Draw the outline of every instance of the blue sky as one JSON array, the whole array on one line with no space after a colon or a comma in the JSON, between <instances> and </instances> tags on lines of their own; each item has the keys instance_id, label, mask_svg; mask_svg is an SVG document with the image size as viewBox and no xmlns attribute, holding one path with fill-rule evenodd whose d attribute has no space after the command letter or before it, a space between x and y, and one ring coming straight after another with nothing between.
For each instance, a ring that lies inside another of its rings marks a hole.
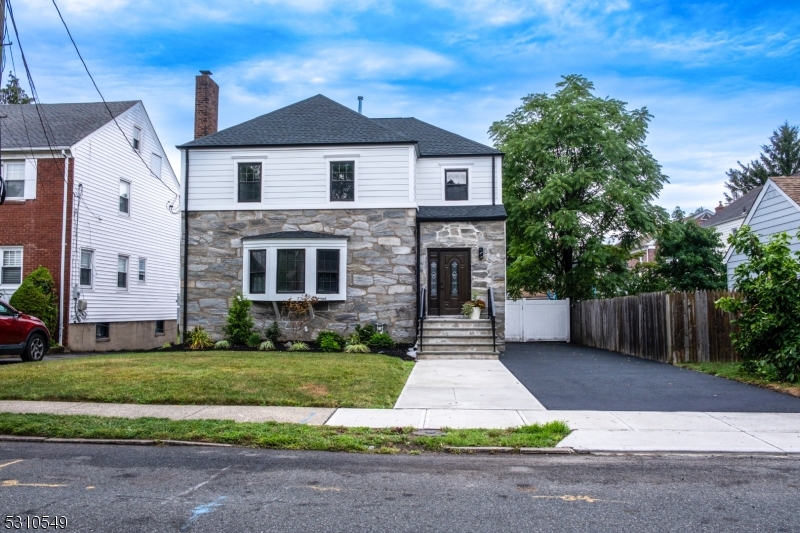
<instances>
[{"instance_id":1,"label":"blue sky","mask_svg":"<svg viewBox=\"0 0 800 533\"><path fill-rule=\"evenodd\" d=\"M210 69L221 87L220 124L221 129L319 93L356 108L358 95L365 96L364 111L369 117L413 116L488 144L487 127L513 110L527 93L553 92L561 75L579 73L594 81L596 94L626 101L630 107L647 107L654 116L647 143L670 179L657 203L668 209L712 207L722 199L726 169L756 157L761 146L780 123L800 124L800 12L795 1L680 2L621 0L499 0L407 0L403 1L255 0L234 2L217 0L57 0L90 69L108 100L142 99L177 172L180 164L174 146L192 139L194 77L200 69ZM59 22L50 0L12 0L22 41L40 97L44 103L99 100Z\"/></svg>"}]
</instances>

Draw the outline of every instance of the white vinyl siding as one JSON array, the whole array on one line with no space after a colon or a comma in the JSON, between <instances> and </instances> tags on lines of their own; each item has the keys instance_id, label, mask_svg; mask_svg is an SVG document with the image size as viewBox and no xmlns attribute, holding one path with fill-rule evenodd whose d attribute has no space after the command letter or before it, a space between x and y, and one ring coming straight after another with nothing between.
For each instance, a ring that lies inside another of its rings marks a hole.
<instances>
[{"instance_id":1,"label":"white vinyl siding","mask_svg":"<svg viewBox=\"0 0 800 533\"><path fill-rule=\"evenodd\" d=\"M150 163L150 168L153 174L161 179L162 173L162 158L158 154L152 153Z\"/></svg>"},{"instance_id":2,"label":"white vinyl siding","mask_svg":"<svg viewBox=\"0 0 800 533\"><path fill-rule=\"evenodd\" d=\"M492 203L492 157L474 157L472 158L419 158L416 163L416 179L417 203L421 206L446 205L486 205ZM451 201L445 200L445 189L444 185L445 171L455 169L468 169L468 201ZM495 157L496 167L495 183L499 192L500 174L500 157ZM502 204L501 195L496 192L495 204Z\"/></svg>"},{"instance_id":3,"label":"white vinyl siding","mask_svg":"<svg viewBox=\"0 0 800 533\"><path fill-rule=\"evenodd\" d=\"M168 213L166 205L175 198L156 178L128 144L135 125L143 129L141 152L145 154L158 154L162 159L162 179L177 192L179 185L142 105L138 103L116 119L127 136L127 140L112 121L73 147L75 187L82 186L82 201L75 200L73 223L75 241L70 280L66 287L78 287L79 293L70 295L70 302L79 295L88 304L82 322L97 323L172 320L177 319L177 301L180 279L180 250L181 216ZM92 287L80 287L80 249L93 249L93 274ZM129 216L119 216L119 183L121 177L130 182L133 197ZM130 257L127 291L117 288L118 259L120 255ZM138 283L138 258L147 258L146 283ZM70 322L75 323L74 306L70 305Z\"/></svg>"},{"instance_id":4,"label":"white vinyl siding","mask_svg":"<svg viewBox=\"0 0 800 533\"><path fill-rule=\"evenodd\" d=\"M800 209L780 192L774 184L769 183L767 190L763 194L761 201L754 206L751 219L748 224L753 231L765 242L774 234L785 232L789 235L792 251L800 251L800 242L797 238L797 234L800 227ZM731 286L735 267L746 261L746 256L741 253L732 253L727 263L729 286Z\"/></svg>"},{"instance_id":5,"label":"white vinyl siding","mask_svg":"<svg viewBox=\"0 0 800 533\"><path fill-rule=\"evenodd\" d=\"M290 208L335 208L352 209L376 207L410 207L410 183L414 176L410 169L410 152L406 146L359 146L355 147L328 148L232 149L189 150L189 210L194 211L282 209ZM351 202L330 202L330 161L356 161L355 201ZM243 204L236 202L237 184L237 166L239 162L262 162L262 201Z\"/></svg>"}]
</instances>

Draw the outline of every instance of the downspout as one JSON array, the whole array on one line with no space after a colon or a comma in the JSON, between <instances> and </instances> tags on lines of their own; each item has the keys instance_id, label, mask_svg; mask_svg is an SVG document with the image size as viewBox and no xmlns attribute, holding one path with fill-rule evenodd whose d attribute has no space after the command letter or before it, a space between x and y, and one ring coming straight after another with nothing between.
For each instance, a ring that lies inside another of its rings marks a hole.
<instances>
[{"instance_id":1,"label":"downspout","mask_svg":"<svg viewBox=\"0 0 800 533\"><path fill-rule=\"evenodd\" d=\"M496 205L496 168L495 157L496 156L492 155L492 205Z\"/></svg>"},{"instance_id":2,"label":"downspout","mask_svg":"<svg viewBox=\"0 0 800 533\"><path fill-rule=\"evenodd\" d=\"M185 345L187 336L188 308L188 258L189 236L188 202L189 178L189 163L190 151L187 147L186 152L186 167L184 179L184 242L183 273L183 319L181 335L181 340Z\"/></svg>"},{"instance_id":3,"label":"downspout","mask_svg":"<svg viewBox=\"0 0 800 533\"><path fill-rule=\"evenodd\" d=\"M424 302L421 302L421 290L420 283L421 279L420 270L421 267L420 262L421 258L420 245L421 240L420 237L420 229L419 214L418 209L415 218L416 228L416 286L417 290L416 299L417 304L415 312L415 344L419 334L419 311Z\"/></svg>"},{"instance_id":4,"label":"downspout","mask_svg":"<svg viewBox=\"0 0 800 533\"><path fill-rule=\"evenodd\" d=\"M59 307L59 320L58 343L63 346L64 318L64 289L65 267L66 241L66 225L67 221L68 193L69 158L65 150L61 150L64 158L64 176L63 195L62 218L61 246L60 269Z\"/></svg>"}]
</instances>

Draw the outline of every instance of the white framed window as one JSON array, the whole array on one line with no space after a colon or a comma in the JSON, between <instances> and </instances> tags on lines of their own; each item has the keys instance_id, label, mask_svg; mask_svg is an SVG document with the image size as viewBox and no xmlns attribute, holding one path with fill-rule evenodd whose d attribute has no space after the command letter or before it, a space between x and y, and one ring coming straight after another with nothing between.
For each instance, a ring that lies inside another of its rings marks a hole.
<instances>
[{"instance_id":1,"label":"white framed window","mask_svg":"<svg viewBox=\"0 0 800 533\"><path fill-rule=\"evenodd\" d=\"M444 169L444 199L447 201L469 201L469 170L466 168L458 169Z\"/></svg>"},{"instance_id":2,"label":"white framed window","mask_svg":"<svg viewBox=\"0 0 800 533\"><path fill-rule=\"evenodd\" d=\"M17 288L22 284L23 251L22 247L2 247L0 250L0 260L2 260L0 267L0 286L7 288Z\"/></svg>"},{"instance_id":3,"label":"white framed window","mask_svg":"<svg viewBox=\"0 0 800 533\"><path fill-rule=\"evenodd\" d=\"M128 286L128 275L129 257L120 255L118 258L117 281L117 288L120 289L127 290Z\"/></svg>"},{"instance_id":4,"label":"white framed window","mask_svg":"<svg viewBox=\"0 0 800 533\"><path fill-rule=\"evenodd\" d=\"M138 282L142 283L146 283L146 262L147 262L146 258L138 258Z\"/></svg>"},{"instance_id":5,"label":"white framed window","mask_svg":"<svg viewBox=\"0 0 800 533\"><path fill-rule=\"evenodd\" d=\"M8 161L3 164L2 172L6 187L6 199L17 200L23 200L25 197L25 161Z\"/></svg>"},{"instance_id":6,"label":"white framed window","mask_svg":"<svg viewBox=\"0 0 800 533\"><path fill-rule=\"evenodd\" d=\"M133 130L133 134L132 143L134 149L138 152L141 150L142 138L142 131L140 127L135 126Z\"/></svg>"},{"instance_id":7,"label":"white framed window","mask_svg":"<svg viewBox=\"0 0 800 533\"><path fill-rule=\"evenodd\" d=\"M125 215L130 215L130 208L131 186L130 182L125 180L120 180L119 189L119 213Z\"/></svg>"},{"instance_id":8,"label":"white framed window","mask_svg":"<svg viewBox=\"0 0 800 533\"><path fill-rule=\"evenodd\" d=\"M256 162L237 162L237 203L262 202L262 163Z\"/></svg>"},{"instance_id":9,"label":"white framed window","mask_svg":"<svg viewBox=\"0 0 800 533\"><path fill-rule=\"evenodd\" d=\"M81 287L87 287L91 288L93 285L94 274L93 270L94 251L87 249L81 249L81 256L79 280Z\"/></svg>"},{"instance_id":10,"label":"white framed window","mask_svg":"<svg viewBox=\"0 0 800 533\"><path fill-rule=\"evenodd\" d=\"M242 291L250 300L265 301L283 301L305 295L316 296L327 301L341 301L346 300L347 237L328 235L318 237L286 238L283 233L281 237L272 237L268 235L256 237L245 237L243 241L244 261L243 284Z\"/></svg>"},{"instance_id":11,"label":"white framed window","mask_svg":"<svg viewBox=\"0 0 800 533\"><path fill-rule=\"evenodd\" d=\"M330 202L355 202L356 164L355 160L334 160L329 162L330 170L329 198Z\"/></svg>"},{"instance_id":12,"label":"white framed window","mask_svg":"<svg viewBox=\"0 0 800 533\"><path fill-rule=\"evenodd\" d=\"M156 176L160 178L162 174L162 158L158 154L152 153L150 163L150 168L152 172Z\"/></svg>"}]
</instances>

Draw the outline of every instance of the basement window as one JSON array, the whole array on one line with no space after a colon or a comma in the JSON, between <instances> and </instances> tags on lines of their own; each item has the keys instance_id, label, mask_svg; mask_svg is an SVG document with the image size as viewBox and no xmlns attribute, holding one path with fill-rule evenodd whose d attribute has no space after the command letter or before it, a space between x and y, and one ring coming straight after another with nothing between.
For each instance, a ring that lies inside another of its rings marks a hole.
<instances>
[{"instance_id":1,"label":"basement window","mask_svg":"<svg viewBox=\"0 0 800 533\"><path fill-rule=\"evenodd\" d=\"M165 321L163 320L159 320L155 322L155 334L156 336L160 336L165 334Z\"/></svg>"},{"instance_id":2,"label":"basement window","mask_svg":"<svg viewBox=\"0 0 800 533\"><path fill-rule=\"evenodd\" d=\"M110 339L110 324L106 322L107 323L96 323L96 341L106 341Z\"/></svg>"}]
</instances>

